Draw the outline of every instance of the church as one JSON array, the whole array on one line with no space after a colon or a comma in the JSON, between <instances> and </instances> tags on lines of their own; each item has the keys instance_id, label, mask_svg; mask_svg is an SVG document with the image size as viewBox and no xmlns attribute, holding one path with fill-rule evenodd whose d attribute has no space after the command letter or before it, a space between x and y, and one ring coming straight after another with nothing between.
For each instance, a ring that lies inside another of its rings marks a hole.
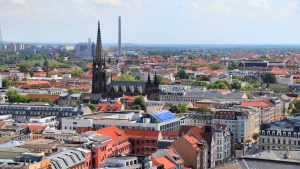
<instances>
[{"instance_id":1,"label":"church","mask_svg":"<svg viewBox=\"0 0 300 169\"><path fill-rule=\"evenodd\" d=\"M103 54L100 27L100 22L98 22L97 42L96 49L95 57L93 59L93 64L92 71L93 75L92 82L92 94L99 95L103 98L107 98L114 99L119 97L123 97L123 95L130 96L147 95L147 99L154 101L159 101L159 83L155 74L153 82L152 82L148 73L148 77L147 82L139 81L113 81L112 80L110 84L106 84L106 71L105 58Z\"/></svg>"}]
</instances>

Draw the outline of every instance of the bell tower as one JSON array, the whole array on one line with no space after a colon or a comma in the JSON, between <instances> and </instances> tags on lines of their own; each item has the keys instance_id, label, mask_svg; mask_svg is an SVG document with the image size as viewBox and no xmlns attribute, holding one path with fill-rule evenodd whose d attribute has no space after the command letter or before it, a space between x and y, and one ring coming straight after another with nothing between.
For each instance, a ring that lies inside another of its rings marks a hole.
<instances>
[{"instance_id":1,"label":"bell tower","mask_svg":"<svg viewBox=\"0 0 300 169\"><path fill-rule=\"evenodd\" d=\"M97 41L95 57L93 57L93 65L92 70L93 74L92 85L92 93L97 94L105 94L106 92L106 71L105 66L106 68L105 61L105 60L102 49L101 33L100 30L100 23L98 20L98 24Z\"/></svg>"}]
</instances>

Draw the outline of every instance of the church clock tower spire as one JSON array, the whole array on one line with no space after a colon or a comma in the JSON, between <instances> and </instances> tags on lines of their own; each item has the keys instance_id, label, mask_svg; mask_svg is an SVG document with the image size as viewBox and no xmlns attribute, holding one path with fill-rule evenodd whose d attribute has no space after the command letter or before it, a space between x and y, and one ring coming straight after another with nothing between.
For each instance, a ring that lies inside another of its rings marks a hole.
<instances>
[{"instance_id":1,"label":"church clock tower spire","mask_svg":"<svg viewBox=\"0 0 300 169\"><path fill-rule=\"evenodd\" d=\"M107 93L106 92L106 71L105 67L106 67L105 63L105 59L103 54L102 47L101 35L100 28L100 21L98 21L98 25L97 40L97 44L96 49L95 58L93 58L93 65L92 69L93 73L92 86L92 93L103 94Z\"/></svg>"}]
</instances>

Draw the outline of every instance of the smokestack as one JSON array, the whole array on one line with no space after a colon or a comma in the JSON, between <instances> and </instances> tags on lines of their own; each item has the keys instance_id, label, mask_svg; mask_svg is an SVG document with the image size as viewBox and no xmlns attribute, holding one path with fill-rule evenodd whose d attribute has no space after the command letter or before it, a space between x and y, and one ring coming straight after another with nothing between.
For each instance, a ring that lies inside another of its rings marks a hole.
<instances>
[{"instance_id":1,"label":"smokestack","mask_svg":"<svg viewBox=\"0 0 300 169\"><path fill-rule=\"evenodd\" d=\"M5 60L7 60L7 51L5 49Z\"/></svg>"},{"instance_id":2,"label":"smokestack","mask_svg":"<svg viewBox=\"0 0 300 169\"><path fill-rule=\"evenodd\" d=\"M47 69L47 73L46 77L49 77L49 73L48 69L49 71L48 67L48 63L46 69Z\"/></svg>"},{"instance_id":3,"label":"smokestack","mask_svg":"<svg viewBox=\"0 0 300 169\"><path fill-rule=\"evenodd\" d=\"M121 16L119 16L119 29L118 42L118 53L120 57L121 55Z\"/></svg>"}]
</instances>

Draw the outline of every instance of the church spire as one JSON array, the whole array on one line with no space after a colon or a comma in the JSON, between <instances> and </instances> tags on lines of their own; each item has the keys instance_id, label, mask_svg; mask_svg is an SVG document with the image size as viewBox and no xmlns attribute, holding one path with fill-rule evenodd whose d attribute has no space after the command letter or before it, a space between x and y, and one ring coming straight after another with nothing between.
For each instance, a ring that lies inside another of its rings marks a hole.
<instances>
[{"instance_id":1,"label":"church spire","mask_svg":"<svg viewBox=\"0 0 300 169\"><path fill-rule=\"evenodd\" d=\"M98 21L98 25L97 38L96 52L95 61L101 62L103 58L102 43L101 35L100 26L100 21Z\"/></svg>"},{"instance_id":2,"label":"church spire","mask_svg":"<svg viewBox=\"0 0 300 169\"><path fill-rule=\"evenodd\" d=\"M148 82L151 82L150 76L150 72L148 72Z\"/></svg>"},{"instance_id":3,"label":"church spire","mask_svg":"<svg viewBox=\"0 0 300 169\"><path fill-rule=\"evenodd\" d=\"M158 83L156 72L156 71L155 69L155 73L154 82L157 83Z\"/></svg>"}]
</instances>

